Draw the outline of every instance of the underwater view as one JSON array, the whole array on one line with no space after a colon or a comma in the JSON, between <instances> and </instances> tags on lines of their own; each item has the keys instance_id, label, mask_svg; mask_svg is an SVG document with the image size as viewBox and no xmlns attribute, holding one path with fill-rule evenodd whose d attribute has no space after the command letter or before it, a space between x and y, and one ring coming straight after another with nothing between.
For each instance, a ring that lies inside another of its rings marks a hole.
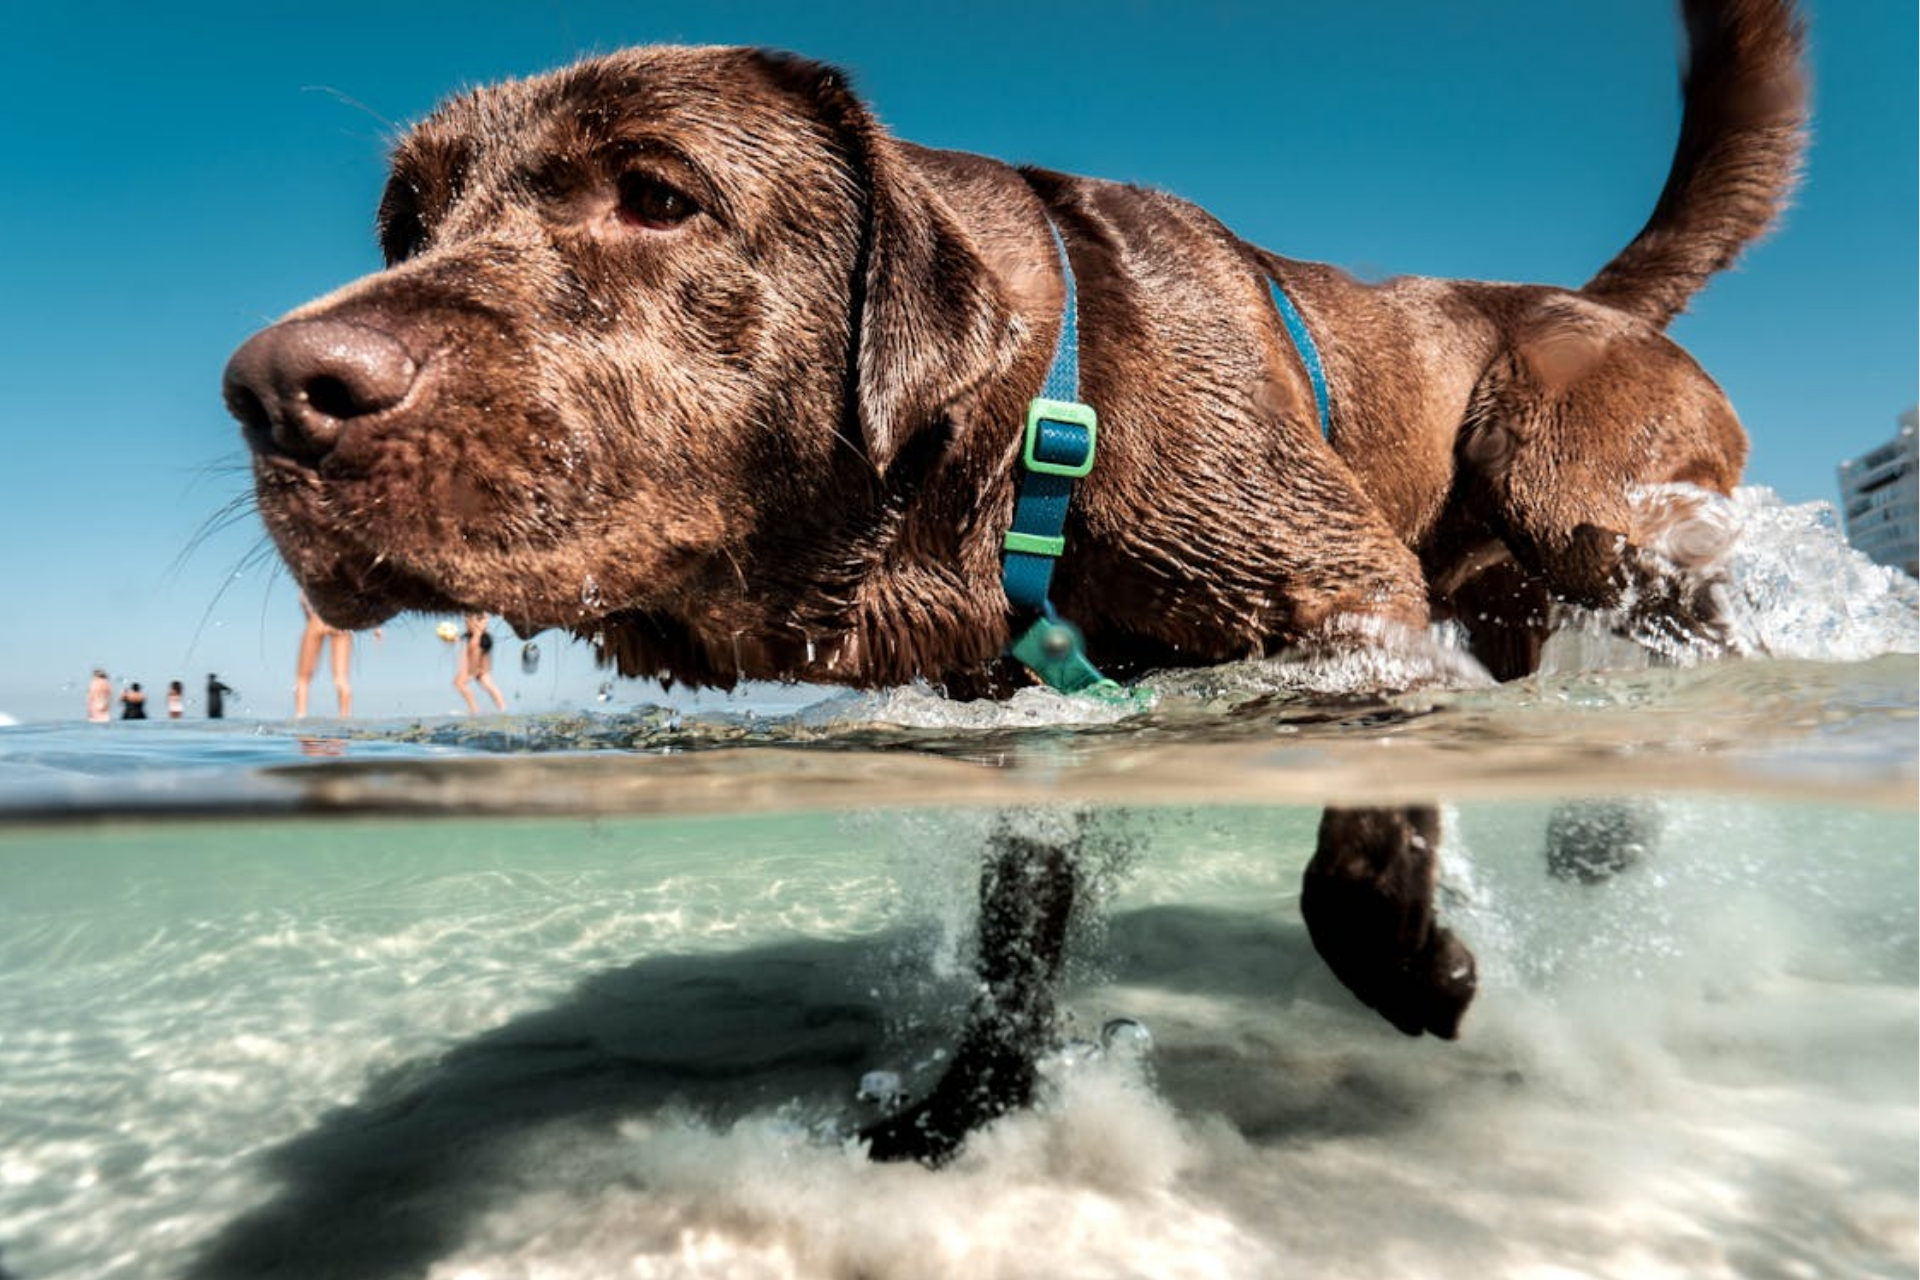
<instances>
[{"instance_id":1,"label":"underwater view","mask_svg":"<svg viewBox=\"0 0 1920 1280\"><path fill-rule=\"evenodd\" d=\"M1920 1266L1920 692L1915 584L1850 553L1819 512L1743 490L1734 606L1742 657L1708 662L1566 617L1539 676L1495 686L1440 633L1421 652L1261 661L1150 677L1126 703L1026 690L1004 703L954 701L935 689L783 691L696 712L659 700L600 712L395 721L0 726L0 1275L8 1280L297 1277L1676 1277L1911 1277ZM976 1132L944 1168L869 1161L857 1132L937 1079L973 999L983 857L1004 833L1074 846L1084 880L1037 1101ZM1349 994L1314 950L1299 903L1325 805L1438 805L1444 831L1439 914L1477 956L1480 988L1455 1041L1404 1036ZM1568 865L1551 855L1581 823L1627 832L1608 866Z\"/></svg>"}]
</instances>

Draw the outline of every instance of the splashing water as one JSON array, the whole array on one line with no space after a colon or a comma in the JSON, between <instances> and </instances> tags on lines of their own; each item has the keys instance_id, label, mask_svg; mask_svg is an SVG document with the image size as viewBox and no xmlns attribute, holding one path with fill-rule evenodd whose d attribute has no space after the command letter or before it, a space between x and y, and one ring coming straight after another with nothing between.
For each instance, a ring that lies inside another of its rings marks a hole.
<instances>
[{"instance_id":1,"label":"splashing water","mask_svg":"<svg viewBox=\"0 0 1920 1280\"><path fill-rule=\"evenodd\" d=\"M1693 523L1718 547L1726 581L1718 595L1733 652L1749 656L1851 663L1882 655L1920 652L1920 584L1899 571L1875 564L1845 542L1830 503L1784 504L1771 489L1748 486L1727 497L1685 486L1684 497L1702 507ZM1444 625L1411 634L1375 625L1354 630L1356 643L1336 649L1150 675L1141 683L1158 709L1213 712L1277 696L1339 698L1430 688L1473 689L1492 682L1470 655L1458 629ZM925 683L899 689L832 696L805 714L809 723L835 726L876 725L961 730L1114 725L1138 715L1140 709L1031 687L999 702L955 702ZM1630 637L1619 620L1561 606L1543 657L1542 674L1641 670L1660 665L1694 665L1726 654L1714 646L1676 642L1671 636Z\"/></svg>"},{"instance_id":2,"label":"splashing water","mask_svg":"<svg viewBox=\"0 0 1920 1280\"><path fill-rule=\"evenodd\" d=\"M1920 584L1897 570L1873 563L1846 543L1839 531L1834 507L1824 502L1787 506L1768 488L1741 488L1729 501L1741 530L1730 557L1738 633L1747 651L1774 657L1854 662L1881 654L1920 652Z\"/></svg>"},{"instance_id":3,"label":"splashing water","mask_svg":"<svg viewBox=\"0 0 1920 1280\"><path fill-rule=\"evenodd\" d=\"M1722 580L1711 589L1725 629L1724 646L1736 655L1834 662L1859 661L1879 655L1920 651L1920 584L1897 570L1875 564L1844 541L1831 503L1784 504L1772 490L1762 487L1739 488L1728 498L1689 486L1664 486L1646 493L1645 502L1677 498L1698 509L1687 523L1697 541L1711 544ZM1632 634L1634 627L1608 616L1559 605L1541 668L1548 673L1643 669L1655 665L1692 665L1726 656L1720 645L1666 634Z\"/></svg>"}]
</instances>

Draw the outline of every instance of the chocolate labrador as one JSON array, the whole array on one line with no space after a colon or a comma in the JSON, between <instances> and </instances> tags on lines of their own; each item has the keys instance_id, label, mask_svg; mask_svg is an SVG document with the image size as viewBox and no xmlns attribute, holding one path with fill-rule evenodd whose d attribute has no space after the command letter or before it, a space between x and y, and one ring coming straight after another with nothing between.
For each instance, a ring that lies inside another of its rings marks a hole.
<instances>
[{"instance_id":1,"label":"chocolate labrador","mask_svg":"<svg viewBox=\"0 0 1920 1280\"><path fill-rule=\"evenodd\" d=\"M1453 618L1496 676L1531 670L1553 601L1611 611L1626 625L1715 640L1718 534L1691 495L1736 484L1747 444L1726 396L1662 330L1693 294L1768 227L1796 183L1807 120L1801 25L1789 0L1683 0L1689 47L1678 148L1648 223L1581 288L1404 278L1375 283L1249 245L1196 206L1156 191L915 146L887 135L837 70L782 54L738 48L637 48L452 98L398 142L377 222L388 267L297 310L243 344L226 369L225 396L252 449L259 513L310 602L333 626L365 628L401 611L498 613L523 634L558 626L590 639L620 673L724 687L749 678L882 686L924 677L960 694L997 693L1041 677L1062 687L1297 648L1366 644ZM1436 816L1417 809L1329 812L1302 899L1315 943L1344 982L1404 1031L1452 1037L1475 986L1472 956L1432 918ZM919 1108L871 1131L875 1154L940 1158L978 1121L1025 1100L1073 887L1071 851L1003 838L983 886L982 999L951 1071Z\"/></svg>"}]
</instances>

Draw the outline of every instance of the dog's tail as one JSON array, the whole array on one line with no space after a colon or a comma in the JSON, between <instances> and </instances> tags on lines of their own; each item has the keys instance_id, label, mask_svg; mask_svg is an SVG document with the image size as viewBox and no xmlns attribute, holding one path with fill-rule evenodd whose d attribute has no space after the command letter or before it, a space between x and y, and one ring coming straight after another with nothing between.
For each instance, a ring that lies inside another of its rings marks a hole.
<instances>
[{"instance_id":1,"label":"dog's tail","mask_svg":"<svg viewBox=\"0 0 1920 1280\"><path fill-rule=\"evenodd\" d=\"M1585 295L1664 328L1713 274L1729 266L1747 245L1762 236L1786 203L1799 178L1806 139L1808 88L1803 61L1804 29L1791 0L1681 0L1690 49L1683 79L1683 113L1678 143L1667 181L1649 221L1636 237L1581 290Z\"/></svg>"}]
</instances>

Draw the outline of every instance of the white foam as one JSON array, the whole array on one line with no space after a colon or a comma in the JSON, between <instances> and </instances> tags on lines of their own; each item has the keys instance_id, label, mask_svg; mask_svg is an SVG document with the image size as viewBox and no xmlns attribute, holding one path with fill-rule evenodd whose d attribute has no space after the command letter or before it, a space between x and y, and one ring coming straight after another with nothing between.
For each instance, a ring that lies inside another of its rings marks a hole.
<instances>
[{"instance_id":1,"label":"white foam","mask_svg":"<svg viewBox=\"0 0 1920 1280\"><path fill-rule=\"evenodd\" d=\"M515 1162L544 1175L510 1204L488 1215L460 1251L428 1272L436 1280L486 1280L527 1275L770 1278L849 1276L968 1280L979 1277L1248 1276L1270 1274L1276 1259L1267 1243L1183 1181L1188 1170L1206 1157L1206 1136L1187 1127L1130 1069L1094 1063L1060 1079L1044 1107L1008 1117L981 1132L945 1170L868 1163L858 1145L823 1142L778 1113L756 1115L722 1132L677 1115L625 1126L619 1133L549 1135Z\"/></svg>"},{"instance_id":2,"label":"white foam","mask_svg":"<svg viewBox=\"0 0 1920 1280\"><path fill-rule=\"evenodd\" d=\"M1075 727L1114 724L1145 709L1140 703L1066 694L1041 686L1020 689L1004 700L954 700L922 680L905 686L876 692L838 693L800 713L800 722L843 729L873 726L972 731L1032 727Z\"/></svg>"},{"instance_id":3,"label":"white foam","mask_svg":"<svg viewBox=\"0 0 1920 1280\"><path fill-rule=\"evenodd\" d=\"M1729 505L1741 531L1729 554L1739 637L1752 651L1772 656L1854 662L1882 654L1920 652L1920 583L1895 569L1877 565L1849 545L1840 532L1835 509L1826 501L1787 506L1770 488L1750 487L1736 490Z\"/></svg>"}]
</instances>

